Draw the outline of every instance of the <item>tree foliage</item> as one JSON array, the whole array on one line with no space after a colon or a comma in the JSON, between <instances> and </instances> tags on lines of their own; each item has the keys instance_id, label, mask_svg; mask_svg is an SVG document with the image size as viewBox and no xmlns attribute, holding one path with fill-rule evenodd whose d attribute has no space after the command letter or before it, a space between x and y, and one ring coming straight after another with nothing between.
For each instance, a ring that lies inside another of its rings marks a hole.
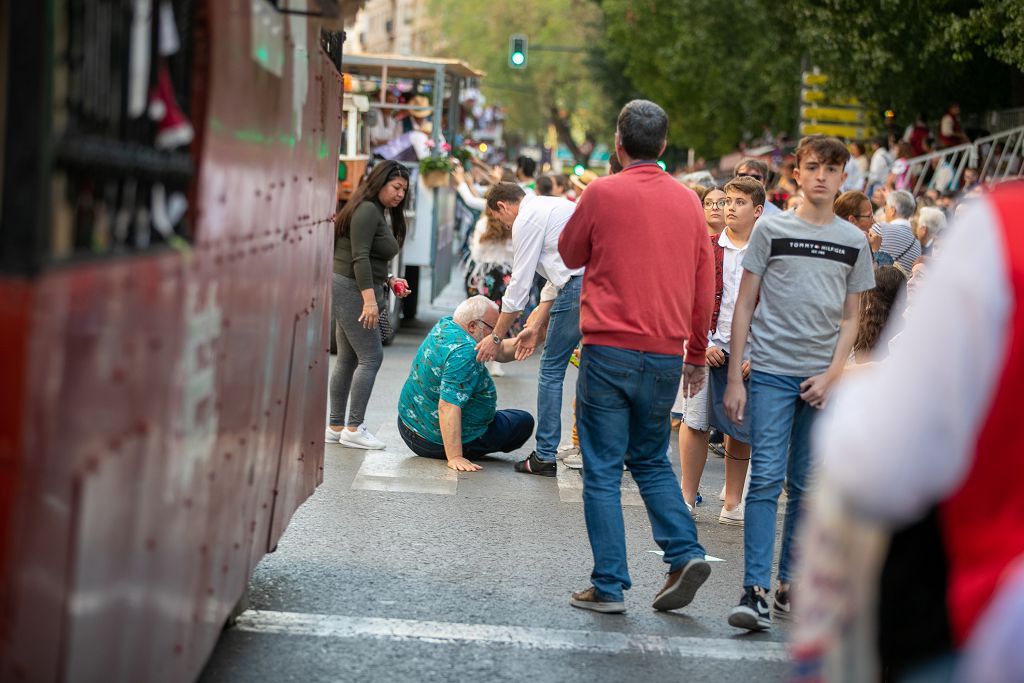
<instances>
[{"instance_id":1,"label":"tree foliage","mask_svg":"<svg viewBox=\"0 0 1024 683\"><path fill-rule=\"evenodd\" d=\"M795 16L799 42L803 44L813 62L829 75L834 89L841 94L855 97L879 109L893 108L904 121L920 110L934 120L951 100L959 100L969 112L1007 105L1012 68L1008 65L1017 59L1017 71L1024 62L1024 50L1019 39L1022 28L1023 0L793 0L790 6ZM1003 45L1003 34L1018 35L1016 45ZM1015 16L1016 24L1005 22Z\"/></svg>"},{"instance_id":2,"label":"tree foliage","mask_svg":"<svg viewBox=\"0 0 1024 683\"><path fill-rule=\"evenodd\" d=\"M791 33L786 14L777 11L778 4L757 0L735 0L725 5L715 0L601 0L607 35L606 50L640 92L663 106L670 115L670 141L680 146L693 147L703 154L719 154L731 150L746 132L760 133L761 124L769 124L793 132L797 115L797 93L793 87L799 82L800 49L787 44L786 36Z\"/></svg>"},{"instance_id":3,"label":"tree foliage","mask_svg":"<svg viewBox=\"0 0 1024 683\"><path fill-rule=\"evenodd\" d=\"M585 0L547 0L540 2L517 0L429 0L438 54L463 59L488 73L481 85L489 101L500 103L507 109L507 130L543 138L549 124L554 124L560 137L581 163L586 163L587 151L586 139L607 137L613 124L602 85L591 77L585 54L536 50L531 47L548 45L586 47L598 40L599 12L592 2ZM526 35L530 44L527 69L513 69L508 66L509 36L518 33Z\"/></svg>"}]
</instances>

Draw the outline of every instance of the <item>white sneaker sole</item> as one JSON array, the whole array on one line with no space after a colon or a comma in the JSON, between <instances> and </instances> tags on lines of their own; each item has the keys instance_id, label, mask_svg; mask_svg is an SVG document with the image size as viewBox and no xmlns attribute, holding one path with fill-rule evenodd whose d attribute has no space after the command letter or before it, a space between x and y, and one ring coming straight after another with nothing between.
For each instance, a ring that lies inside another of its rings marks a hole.
<instances>
[{"instance_id":1,"label":"white sneaker sole","mask_svg":"<svg viewBox=\"0 0 1024 683\"><path fill-rule=\"evenodd\" d=\"M349 441L343 437L339 439L339 444L345 447L368 450L383 450L387 446L380 441L379 444L365 444L358 442Z\"/></svg>"},{"instance_id":2,"label":"white sneaker sole","mask_svg":"<svg viewBox=\"0 0 1024 683\"><path fill-rule=\"evenodd\" d=\"M578 600L574 598L570 598L570 602L571 606L578 608L606 614L624 614L626 610L624 602L603 602L599 603L587 601Z\"/></svg>"},{"instance_id":3,"label":"white sneaker sole","mask_svg":"<svg viewBox=\"0 0 1024 683\"><path fill-rule=\"evenodd\" d=\"M341 436L341 432L334 432L333 430L327 429L325 433L325 443L339 443Z\"/></svg>"},{"instance_id":4,"label":"white sneaker sole","mask_svg":"<svg viewBox=\"0 0 1024 683\"><path fill-rule=\"evenodd\" d=\"M742 517L738 519L733 517L728 516L723 509L718 518L719 523L724 525L741 527L744 526L744 518Z\"/></svg>"},{"instance_id":5,"label":"white sneaker sole","mask_svg":"<svg viewBox=\"0 0 1024 683\"><path fill-rule=\"evenodd\" d=\"M736 606L730 613L728 619L729 625L751 631L762 631L771 629L771 620L767 618L759 617L753 609L743 606Z\"/></svg>"}]
</instances>

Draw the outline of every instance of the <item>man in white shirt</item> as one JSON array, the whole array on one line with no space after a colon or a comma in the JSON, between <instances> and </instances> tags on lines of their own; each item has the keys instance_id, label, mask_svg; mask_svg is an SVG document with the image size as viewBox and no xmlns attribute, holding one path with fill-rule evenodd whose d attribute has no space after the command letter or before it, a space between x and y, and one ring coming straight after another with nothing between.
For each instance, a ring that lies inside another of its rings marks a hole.
<instances>
[{"instance_id":1,"label":"man in white shirt","mask_svg":"<svg viewBox=\"0 0 1024 683\"><path fill-rule=\"evenodd\" d=\"M867 183L867 193L869 197L873 194L875 187L880 185L884 185L888 177L894 161L894 156L883 140L876 140L874 143L876 148L870 160Z\"/></svg>"},{"instance_id":2,"label":"man in white shirt","mask_svg":"<svg viewBox=\"0 0 1024 683\"><path fill-rule=\"evenodd\" d=\"M558 240L576 205L564 198L528 196L520 186L510 183L498 183L487 192L487 207L503 224L511 226L514 253L512 274L502 301L502 311L491 335L477 345L478 360L482 362L493 360L506 334L525 308L534 276L538 274L548 281L533 321L519 336L517 360L531 354L541 329L546 328L538 385L537 448L526 460L516 464L516 471L550 477L556 476L556 456L561 434L562 387L569 358L581 339L579 323L579 303L583 269L567 269L558 251Z\"/></svg>"}]
</instances>

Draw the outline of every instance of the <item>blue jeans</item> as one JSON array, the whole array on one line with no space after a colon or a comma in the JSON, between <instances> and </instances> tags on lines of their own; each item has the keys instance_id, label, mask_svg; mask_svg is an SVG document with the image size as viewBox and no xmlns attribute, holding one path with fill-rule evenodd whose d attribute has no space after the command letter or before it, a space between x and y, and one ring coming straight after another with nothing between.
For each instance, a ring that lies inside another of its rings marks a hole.
<instances>
[{"instance_id":1,"label":"blue jeans","mask_svg":"<svg viewBox=\"0 0 1024 683\"><path fill-rule=\"evenodd\" d=\"M620 491L623 463L627 463L644 500L655 541L664 552L664 560L673 572L692 559L705 557L704 550L698 542L695 525L683 501L680 487L666 453L670 436L669 414L676 397L682 370L682 357L633 351L603 346L586 345L582 354L577 391L577 421L584 464L584 514L594 560L591 582L606 599L621 600L624 590L631 586L627 565L624 527Z\"/></svg>"},{"instance_id":2,"label":"blue jeans","mask_svg":"<svg viewBox=\"0 0 1024 683\"><path fill-rule=\"evenodd\" d=\"M534 421L531 415L523 410L498 410L494 418L483 435L469 442L463 443L463 457L471 460L497 452L511 452L523 446L533 432ZM446 460L444 444L437 444L424 438L408 427L399 416L398 421L399 432L403 440L417 456Z\"/></svg>"},{"instance_id":3,"label":"blue jeans","mask_svg":"<svg viewBox=\"0 0 1024 683\"><path fill-rule=\"evenodd\" d=\"M745 505L744 547L745 559L744 586L770 587L771 571L775 543L778 500L785 479L788 499L783 528L778 574L779 583L790 583L794 564L793 542L805 492L808 486L811 465L810 436L818 411L800 398L800 385L808 377L785 376L753 371L750 375L748 393L752 451L750 465L750 482Z\"/></svg>"},{"instance_id":4,"label":"blue jeans","mask_svg":"<svg viewBox=\"0 0 1024 683\"><path fill-rule=\"evenodd\" d=\"M570 279L556 298L552 307L545 341L541 357L538 384L536 450L539 460L554 462L560 441L563 385L568 362L581 337L579 319L579 305L582 277L577 276Z\"/></svg>"}]
</instances>

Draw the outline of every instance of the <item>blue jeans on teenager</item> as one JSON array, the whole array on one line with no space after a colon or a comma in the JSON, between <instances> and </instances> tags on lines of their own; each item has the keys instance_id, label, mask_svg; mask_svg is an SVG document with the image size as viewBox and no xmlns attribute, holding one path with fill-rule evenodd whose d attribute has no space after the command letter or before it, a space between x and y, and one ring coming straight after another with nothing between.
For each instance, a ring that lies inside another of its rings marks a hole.
<instances>
[{"instance_id":1,"label":"blue jeans on teenager","mask_svg":"<svg viewBox=\"0 0 1024 683\"><path fill-rule=\"evenodd\" d=\"M779 583L791 582L794 563L793 544L804 495L808 487L811 464L810 438L813 425L819 411L800 398L800 385L807 377L784 376L752 371L749 378L748 395L751 436L750 482L745 505L744 543L745 563L744 586L770 587L772 561L774 554L778 500L785 479L788 500L784 520L778 574Z\"/></svg>"},{"instance_id":2,"label":"blue jeans on teenager","mask_svg":"<svg viewBox=\"0 0 1024 683\"><path fill-rule=\"evenodd\" d=\"M682 370L682 357L641 352L603 346L586 345L583 350L577 389L577 422L583 459L583 496L585 520L594 560L591 582L604 599L619 601L631 584L627 566L625 536L620 492L623 464L627 464L644 500L655 541L664 552L664 560L673 572L695 558L704 559L705 551L698 542L695 524L684 503L679 484L666 454L670 433L669 413L675 401Z\"/></svg>"},{"instance_id":3,"label":"blue jeans on teenager","mask_svg":"<svg viewBox=\"0 0 1024 683\"><path fill-rule=\"evenodd\" d=\"M497 411L494 418L483 435L463 444L463 457L472 460L498 452L511 452L523 446L533 432L534 420L526 411L511 409ZM425 439L407 426L399 416L398 421L399 432L403 440L416 455L436 459L447 459L444 446Z\"/></svg>"},{"instance_id":4,"label":"blue jeans on teenager","mask_svg":"<svg viewBox=\"0 0 1024 683\"><path fill-rule=\"evenodd\" d=\"M565 285L552 305L546 337L541 357L538 382L536 452L538 459L550 462L555 462L561 435L562 398L564 380L568 362L581 338L579 319L579 311L582 276L575 276Z\"/></svg>"}]
</instances>

